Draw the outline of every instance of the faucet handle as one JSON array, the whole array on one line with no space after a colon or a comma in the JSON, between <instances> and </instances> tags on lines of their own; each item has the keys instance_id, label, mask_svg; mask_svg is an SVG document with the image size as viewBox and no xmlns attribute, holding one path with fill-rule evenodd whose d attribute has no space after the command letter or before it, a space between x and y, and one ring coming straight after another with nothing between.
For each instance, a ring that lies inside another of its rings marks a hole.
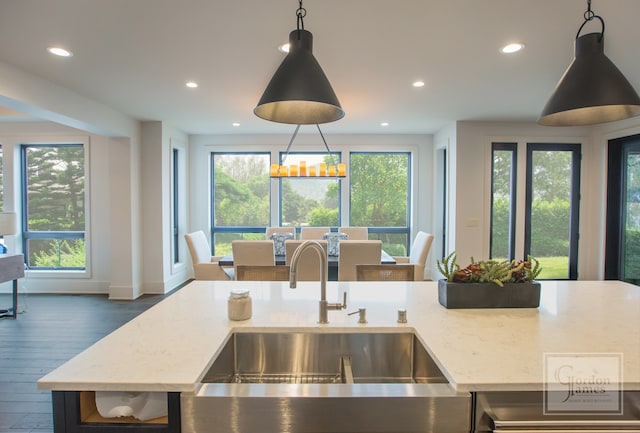
<instances>
[{"instance_id":1,"label":"faucet handle","mask_svg":"<svg viewBox=\"0 0 640 433\"><path fill-rule=\"evenodd\" d=\"M328 303L327 305L327 309L330 310L339 310L346 309L347 307L347 294L345 291L343 294L343 299L342 303Z\"/></svg>"}]
</instances>

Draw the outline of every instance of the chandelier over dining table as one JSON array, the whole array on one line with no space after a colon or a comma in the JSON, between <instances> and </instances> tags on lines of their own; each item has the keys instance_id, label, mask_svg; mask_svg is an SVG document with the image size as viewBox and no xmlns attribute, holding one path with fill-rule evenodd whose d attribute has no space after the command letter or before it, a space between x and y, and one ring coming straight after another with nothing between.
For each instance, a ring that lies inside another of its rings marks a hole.
<instances>
[{"instance_id":1,"label":"chandelier over dining table","mask_svg":"<svg viewBox=\"0 0 640 433\"><path fill-rule=\"evenodd\" d=\"M311 178L320 177L325 177L342 178L346 177L346 164L336 160L334 155L329 148L323 134L318 125L316 125L320 134L328 156L328 161L322 162L315 164L309 164L304 160L300 160L295 164L285 164L293 143L301 125L297 126L287 148L279 164L272 164L270 168L270 178L295 177L307 177Z\"/></svg>"},{"instance_id":2,"label":"chandelier over dining table","mask_svg":"<svg viewBox=\"0 0 640 433\"><path fill-rule=\"evenodd\" d=\"M272 164L270 170L270 177L276 178L285 177L336 177L341 178L346 177L346 163L339 163L336 165L328 165L325 163L320 163L316 165L307 165L306 161L302 160L298 164L284 165Z\"/></svg>"}]
</instances>

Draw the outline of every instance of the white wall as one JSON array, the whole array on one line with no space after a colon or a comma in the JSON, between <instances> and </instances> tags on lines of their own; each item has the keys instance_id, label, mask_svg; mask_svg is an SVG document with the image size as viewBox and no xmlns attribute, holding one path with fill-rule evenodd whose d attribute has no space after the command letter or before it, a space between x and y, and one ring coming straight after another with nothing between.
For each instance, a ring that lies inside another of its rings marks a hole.
<instances>
[{"instance_id":1,"label":"white wall","mask_svg":"<svg viewBox=\"0 0 640 433\"><path fill-rule=\"evenodd\" d=\"M136 141L139 134L138 129L138 122L127 116L91 99L62 87L0 61L0 104L43 120L53 122L90 133L98 135L120 137L129 137Z\"/></svg>"},{"instance_id":2,"label":"white wall","mask_svg":"<svg viewBox=\"0 0 640 433\"><path fill-rule=\"evenodd\" d=\"M60 136L80 137L89 142L90 190L88 241L90 260L88 272L81 275L57 274L55 278L31 271L22 283L34 292L108 293L112 299L134 299L144 293L165 293L189 277L189 258L182 236L186 231L209 230L210 210L209 154L214 150L272 151L274 156L286 148L291 135L239 135L189 136L161 122L139 122L102 104L0 62L0 104L33 115L45 122L0 124L0 137L5 157L5 210L17 209L20 193L16 147L19 143ZM359 150L414 151L413 219L412 234L421 229L436 236L429 260L431 272L443 248L457 251L460 257L488 257L490 145L492 141L539 142L579 142L583 145L579 275L581 279L601 278L603 274L604 219L606 188L606 142L611 139L640 133L640 118L588 128L550 128L527 123L465 122L452 123L434 135L327 135L329 146L336 151ZM179 247L182 252L179 263L174 264L171 257L171 151L174 147L181 149L187 161L188 177L183 179L184 195ZM448 151L447 236L442 231L442 183L439 178L438 152ZM320 150L323 144L316 132L300 134L294 144L294 150ZM7 238L8 247L19 247L19 239Z\"/></svg>"},{"instance_id":3,"label":"white wall","mask_svg":"<svg viewBox=\"0 0 640 433\"><path fill-rule=\"evenodd\" d=\"M32 134L41 138L49 134L54 136L62 131L88 137L91 174L89 181L91 199L89 210L94 219L90 220L89 234L91 263L88 272L79 277L68 274L54 278L35 278L45 274L29 272L23 282L35 291L62 292L108 292L112 298L135 299L143 290L142 260L143 244L141 233L140 169L141 153L139 123L130 117L91 99L0 62L0 104L52 123L28 123L1 125L6 134L3 145L11 148L20 141L31 140ZM17 171L14 166L17 160L11 156L14 164L9 166L10 173L5 172L5 182L15 185L4 199L8 210L15 208L19 196Z\"/></svg>"},{"instance_id":4,"label":"white wall","mask_svg":"<svg viewBox=\"0 0 640 433\"><path fill-rule=\"evenodd\" d=\"M182 235L180 239L181 261L173 265L171 250L171 149L177 147L186 152L187 135L159 122L145 122L142 126L142 146L139 151L128 138L99 136L50 122L23 122L17 123L0 123L0 141L4 154L5 210L19 210L21 198L19 145L23 143L44 142L68 142L81 141L87 144L88 153L88 195L86 240L88 261L86 272L46 271L30 270L22 281L21 292L76 293L106 293L112 299L134 299L145 293L166 293L189 278L188 257ZM13 236L6 239L12 251L21 251L21 238ZM187 199L182 204L183 225L180 234L186 233ZM10 292L9 284L0 286L1 292ZM183 196L187 192L185 174L183 178Z\"/></svg>"},{"instance_id":5,"label":"white wall","mask_svg":"<svg viewBox=\"0 0 640 433\"><path fill-rule=\"evenodd\" d=\"M438 279L440 276L437 270L436 262L441 259L444 252L455 250L456 238L456 202L452 197L457 188L456 163L456 148L457 134L456 123L451 123L439 131L434 137L434 163L433 170L438 176L434 185L435 189L434 193L436 198L433 209L433 217L434 225L432 231L434 239L427 265L430 270L433 279Z\"/></svg>"},{"instance_id":6,"label":"white wall","mask_svg":"<svg viewBox=\"0 0 640 433\"><path fill-rule=\"evenodd\" d=\"M142 237L144 241L143 270L143 293L166 293L187 279L189 275L189 269L186 264L189 259L188 254L181 254L179 264L173 265L171 250L172 246L171 211L172 188L171 175L172 148L186 149L187 135L160 122L142 122L142 148L143 156L141 164L142 172L142 200L143 218L141 226ZM179 237L179 251L186 251L186 245L183 238L185 227ZM187 202L181 205L186 211ZM182 214L186 217L187 211Z\"/></svg>"},{"instance_id":7,"label":"white wall","mask_svg":"<svg viewBox=\"0 0 640 433\"><path fill-rule=\"evenodd\" d=\"M607 139L630 135L640 130L640 118L623 122L596 127L554 128L525 123L483 122L458 122L454 131L450 128L436 135L436 143L446 142L455 149L455 183L450 192L450 207L455 210L455 223L449 227L449 237L456 240L448 244L448 252L456 251L460 262L471 257L478 259L489 257L490 197L491 142L515 142L522 146L529 142L570 143L582 143L580 224L579 229L580 233L578 271L579 279L602 279L604 274L604 239L606 192L606 153ZM522 247L524 221L518 220L518 245ZM523 151L519 150L519 164L522 164ZM524 189L517 194L524 198Z\"/></svg>"},{"instance_id":8,"label":"white wall","mask_svg":"<svg viewBox=\"0 0 640 433\"><path fill-rule=\"evenodd\" d=\"M186 245L181 241L181 261L174 265L171 259L170 164L172 146L181 147L186 152L187 135L160 122L148 122L142 126L131 118L83 96L30 75L0 61L0 101L3 105L51 122L35 122L0 124L0 130L5 134L0 138L5 150L5 209L15 209L20 199L18 158L14 158L13 148L21 143L37 140L54 140L62 134L85 138L89 152L89 194L91 201L88 206L89 224L87 228L87 241L89 262L87 272L79 273L57 272L54 276L45 272L29 272L25 280L31 290L39 292L90 293L108 293L111 299L134 299L144 293L165 293L188 279ZM21 246L18 238L14 246ZM186 209L183 215L186 221Z\"/></svg>"},{"instance_id":9,"label":"white wall","mask_svg":"<svg viewBox=\"0 0 640 433\"><path fill-rule=\"evenodd\" d=\"M85 240L90 261L86 272L69 272L55 273L56 278L51 278L53 273L44 271L28 271L25 279L21 281L23 291L34 292L106 293L111 283L112 264L110 255L112 238L110 217L113 206L110 198L111 186L108 180L111 176L109 164L104 163L110 159L110 139L48 122L30 122L28 123L0 123L0 143L3 149L4 165L5 209L20 212L21 185L19 180L20 166L20 144L44 142L84 142L88 149L88 165L90 175L87 180L88 196L91 200L87 208L88 223ZM22 251L21 236L7 236L11 251Z\"/></svg>"},{"instance_id":10,"label":"white wall","mask_svg":"<svg viewBox=\"0 0 640 433\"><path fill-rule=\"evenodd\" d=\"M433 226L432 215L433 191L433 138L429 135L394 135L390 134L372 135L339 134L325 136L331 151L411 151L414 156L412 169L414 173L415 184L412 185L412 191L414 207L412 211L412 238L418 230L430 232ZM191 136L189 141L190 155L190 194L191 210L190 223L191 230L202 230L208 233L211 219L210 210L210 153L216 151L273 151L272 160L277 160L278 153L285 150L291 136L285 135L215 135L213 136ZM317 134L299 134L292 147L292 151L324 150L321 138Z\"/></svg>"},{"instance_id":11,"label":"white wall","mask_svg":"<svg viewBox=\"0 0 640 433\"><path fill-rule=\"evenodd\" d=\"M160 122L145 122L141 127L142 145L136 148L128 138L106 137L47 122L0 124L0 141L5 151L5 209L14 210L20 195L20 185L16 176L19 160L16 150L19 143L62 137L83 139L89 141L90 189L90 225L87 236L91 261L88 274L83 276L58 274L55 278L31 271L22 283L27 292L108 293L112 299L133 299L144 293L165 293L189 278L190 260L181 236L187 231L208 230L210 218L210 196L209 167L211 151L272 151L276 155L285 148L291 136L279 135L188 136ZM448 171L448 251L457 251L460 257L488 257L490 145L493 141L526 142L581 142L583 152L579 263L579 279L600 279L603 274L604 219L606 190L606 140L640 133L640 118L626 121L590 128L551 128L519 123L458 122L444 129L433 137L426 135L336 135L327 137L331 148L336 151L357 150L413 151L416 182L412 187L414 205L412 231L423 230L437 235L429 260L431 277L441 250L441 199L439 189L437 152L447 148ZM190 194L183 202L183 223L180 228L181 261L174 265L171 256L171 149L180 148L188 159L184 190ZM319 150L322 142L313 134L299 136L294 145L294 150ZM6 240L10 247L19 247L19 238ZM4 292L9 289L3 285L0 289Z\"/></svg>"}]
</instances>

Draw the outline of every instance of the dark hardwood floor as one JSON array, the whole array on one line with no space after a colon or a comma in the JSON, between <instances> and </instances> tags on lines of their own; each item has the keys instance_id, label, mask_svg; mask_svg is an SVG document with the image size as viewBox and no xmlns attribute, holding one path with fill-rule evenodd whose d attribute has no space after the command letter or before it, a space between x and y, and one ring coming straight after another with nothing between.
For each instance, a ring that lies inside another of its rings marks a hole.
<instances>
[{"instance_id":1,"label":"dark hardwood floor","mask_svg":"<svg viewBox=\"0 0 640 433\"><path fill-rule=\"evenodd\" d=\"M18 318L14 320L9 318L0 318L0 433L51 433L53 429L51 401L51 392L37 390L37 380L98 340L169 295L146 295L134 301L109 301L105 295L55 295L21 294L19 298ZM0 294L0 309L11 305L11 295Z\"/></svg>"}]
</instances>

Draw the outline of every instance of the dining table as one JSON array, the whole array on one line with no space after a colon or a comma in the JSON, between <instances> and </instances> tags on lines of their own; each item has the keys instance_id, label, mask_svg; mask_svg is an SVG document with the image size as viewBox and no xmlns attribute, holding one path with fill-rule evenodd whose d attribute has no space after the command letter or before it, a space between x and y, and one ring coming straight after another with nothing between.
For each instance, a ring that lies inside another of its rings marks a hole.
<instances>
[{"instance_id":1,"label":"dining table","mask_svg":"<svg viewBox=\"0 0 640 433\"><path fill-rule=\"evenodd\" d=\"M338 281L338 276L339 256L329 255L327 256L328 268L328 281ZM231 253L220 258L218 262L220 266L226 267L230 267L234 266L234 261L233 254ZM381 254L381 264L396 264L396 260L382 249ZM286 265L286 255L275 255L275 265Z\"/></svg>"}]
</instances>

